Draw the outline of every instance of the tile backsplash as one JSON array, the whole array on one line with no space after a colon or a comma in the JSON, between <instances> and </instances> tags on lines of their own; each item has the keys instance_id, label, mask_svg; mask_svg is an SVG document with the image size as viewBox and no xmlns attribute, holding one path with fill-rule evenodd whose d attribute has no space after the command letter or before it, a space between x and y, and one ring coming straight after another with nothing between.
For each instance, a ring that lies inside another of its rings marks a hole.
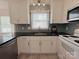
<instances>
[{"instance_id":1,"label":"tile backsplash","mask_svg":"<svg viewBox=\"0 0 79 59\"><path fill-rule=\"evenodd\" d=\"M16 24L15 27L15 32L26 32L28 28L29 25L27 24Z\"/></svg>"},{"instance_id":2,"label":"tile backsplash","mask_svg":"<svg viewBox=\"0 0 79 59\"><path fill-rule=\"evenodd\" d=\"M73 35L79 35L79 21L75 21L77 22L70 22L66 27L66 32Z\"/></svg>"},{"instance_id":3,"label":"tile backsplash","mask_svg":"<svg viewBox=\"0 0 79 59\"><path fill-rule=\"evenodd\" d=\"M68 33L74 35L79 36L79 21L75 21L77 22L71 22L67 24L50 24L56 26L57 28L58 33L59 32L63 32ZM16 24L15 27L15 31L18 32L26 32L28 30L28 26L30 25L27 24Z\"/></svg>"},{"instance_id":4,"label":"tile backsplash","mask_svg":"<svg viewBox=\"0 0 79 59\"><path fill-rule=\"evenodd\" d=\"M66 30L66 25L68 24L52 24L57 27L57 31L60 32L64 32L65 34Z\"/></svg>"},{"instance_id":5,"label":"tile backsplash","mask_svg":"<svg viewBox=\"0 0 79 59\"><path fill-rule=\"evenodd\" d=\"M26 32L28 30L28 26L30 25L27 24L16 24L15 27L15 31L18 32ZM50 27L52 25L57 27L57 31L60 32L66 32L66 24L51 24Z\"/></svg>"}]
</instances>

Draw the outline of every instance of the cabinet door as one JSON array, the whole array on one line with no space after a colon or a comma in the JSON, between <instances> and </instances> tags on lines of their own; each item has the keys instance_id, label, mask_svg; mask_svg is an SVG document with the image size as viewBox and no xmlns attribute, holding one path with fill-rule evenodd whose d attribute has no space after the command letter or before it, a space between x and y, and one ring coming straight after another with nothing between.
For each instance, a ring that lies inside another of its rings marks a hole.
<instances>
[{"instance_id":1,"label":"cabinet door","mask_svg":"<svg viewBox=\"0 0 79 59\"><path fill-rule=\"evenodd\" d=\"M64 9L63 14L63 22L67 23L67 14L68 10L67 6L69 6L66 1L68 0L64 0L63 4L64 3L63 11Z\"/></svg>"},{"instance_id":2,"label":"cabinet door","mask_svg":"<svg viewBox=\"0 0 79 59\"><path fill-rule=\"evenodd\" d=\"M19 8L18 13L19 11L18 15L19 19L18 17L19 21L19 24L27 24L28 22L27 9L28 8L27 4L28 0L21 0L20 2L19 0L18 6L18 10Z\"/></svg>"},{"instance_id":3,"label":"cabinet door","mask_svg":"<svg viewBox=\"0 0 79 59\"><path fill-rule=\"evenodd\" d=\"M17 24L18 22L17 23L18 19L18 6L16 1L9 0L9 4L10 14L11 23L13 23Z\"/></svg>"},{"instance_id":4,"label":"cabinet door","mask_svg":"<svg viewBox=\"0 0 79 59\"><path fill-rule=\"evenodd\" d=\"M51 47L51 39L50 41L49 37L41 37L41 53L51 53L51 49L50 51Z\"/></svg>"},{"instance_id":5,"label":"cabinet door","mask_svg":"<svg viewBox=\"0 0 79 59\"><path fill-rule=\"evenodd\" d=\"M64 0L53 0L53 1L51 1L51 18L52 20L51 21L52 21L52 23L67 23L67 18L65 16L67 15L64 15L65 12L64 12ZM52 4L52 3L54 3ZM65 17L65 18L64 18ZM66 19L65 19L66 18Z\"/></svg>"},{"instance_id":6,"label":"cabinet door","mask_svg":"<svg viewBox=\"0 0 79 59\"><path fill-rule=\"evenodd\" d=\"M17 39L18 50L18 54L23 53L29 53L30 49L29 48L29 39L28 39L25 37L20 37L18 38Z\"/></svg>"},{"instance_id":7,"label":"cabinet door","mask_svg":"<svg viewBox=\"0 0 79 59\"><path fill-rule=\"evenodd\" d=\"M27 13L27 1L29 0L9 0L9 4L10 12L11 19L11 23L16 24L25 24L29 21L26 20L28 20Z\"/></svg>"},{"instance_id":8,"label":"cabinet door","mask_svg":"<svg viewBox=\"0 0 79 59\"><path fill-rule=\"evenodd\" d=\"M53 22L56 23L61 23L62 21L62 16L64 15L62 15L64 10L63 9L63 0L54 0L53 3L54 7L53 5Z\"/></svg>"},{"instance_id":9,"label":"cabinet door","mask_svg":"<svg viewBox=\"0 0 79 59\"><path fill-rule=\"evenodd\" d=\"M57 39L59 38L52 36L54 37L49 37L49 38L51 42L50 41L51 46L51 50L50 48L51 52L52 53L56 53L57 51Z\"/></svg>"},{"instance_id":10,"label":"cabinet door","mask_svg":"<svg viewBox=\"0 0 79 59\"><path fill-rule=\"evenodd\" d=\"M30 53L40 53L40 41L39 37L38 37L32 36L34 37L29 37L30 43Z\"/></svg>"}]
</instances>

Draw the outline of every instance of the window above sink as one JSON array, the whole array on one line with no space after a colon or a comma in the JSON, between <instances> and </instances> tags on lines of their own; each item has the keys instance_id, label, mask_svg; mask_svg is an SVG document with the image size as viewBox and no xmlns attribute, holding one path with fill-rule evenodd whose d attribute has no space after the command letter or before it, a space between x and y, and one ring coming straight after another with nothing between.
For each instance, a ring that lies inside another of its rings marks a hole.
<instances>
[{"instance_id":1,"label":"window above sink","mask_svg":"<svg viewBox=\"0 0 79 59\"><path fill-rule=\"evenodd\" d=\"M42 13L39 12L35 13L37 12L33 13L35 12L31 13L31 29L34 30L45 30L43 29L48 30L49 28L49 20L50 22L49 17L49 13L41 12Z\"/></svg>"}]
</instances>

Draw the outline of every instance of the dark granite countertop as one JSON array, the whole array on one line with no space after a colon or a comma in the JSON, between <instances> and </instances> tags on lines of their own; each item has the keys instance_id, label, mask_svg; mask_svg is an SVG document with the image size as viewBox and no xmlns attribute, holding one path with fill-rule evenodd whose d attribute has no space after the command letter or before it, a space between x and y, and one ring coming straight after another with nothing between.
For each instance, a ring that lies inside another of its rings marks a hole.
<instances>
[{"instance_id":1,"label":"dark granite countertop","mask_svg":"<svg viewBox=\"0 0 79 59\"><path fill-rule=\"evenodd\" d=\"M58 36L58 33L45 32L16 32L15 35L18 36Z\"/></svg>"},{"instance_id":2,"label":"dark granite countertop","mask_svg":"<svg viewBox=\"0 0 79 59\"><path fill-rule=\"evenodd\" d=\"M17 37L12 37L14 38L10 39L7 41L0 44L0 47L3 47L12 43L13 42L15 42Z\"/></svg>"},{"instance_id":3,"label":"dark granite countertop","mask_svg":"<svg viewBox=\"0 0 79 59\"><path fill-rule=\"evenodd\" d=\"M71 34L63 32L59 32L58 35L71 35Z\"/></svg>"}]
</instances>

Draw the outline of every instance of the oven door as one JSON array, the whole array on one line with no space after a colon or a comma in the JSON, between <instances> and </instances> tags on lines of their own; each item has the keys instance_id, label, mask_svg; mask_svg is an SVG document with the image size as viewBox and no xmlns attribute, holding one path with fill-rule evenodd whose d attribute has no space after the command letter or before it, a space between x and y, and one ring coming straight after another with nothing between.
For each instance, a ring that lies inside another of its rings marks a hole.
<instances>
[{"instance_id":1,"label":"oven door","mask_svg":"<svg viewBox=\"0 0 79 59\"><path fill-rule=\"evenodd\" d=\"M66 41L62 41L61 43L63 48L73 56L74 56L75 48L74 49L75 46L71 43Z\"/></svg>"}]
</instances>

